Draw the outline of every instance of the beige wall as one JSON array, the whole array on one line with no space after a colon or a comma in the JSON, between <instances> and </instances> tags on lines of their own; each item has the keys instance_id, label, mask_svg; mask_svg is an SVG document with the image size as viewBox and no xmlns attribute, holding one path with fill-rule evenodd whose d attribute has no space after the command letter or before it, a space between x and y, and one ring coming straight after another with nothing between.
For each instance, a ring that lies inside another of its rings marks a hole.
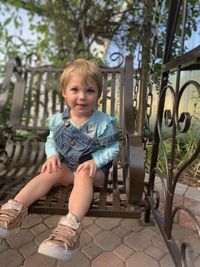
<instances>
[{"instance_id":1,"label":"beige wall","mask_svg":"<svg viewBox=\"0 0 200 267\"><path fill-rule=\"evenodd\" d=\"M182 95L180 104L179 109L179 114L184 111L184 112L188 112L200 120L200 95L193 85L189 85ZM186 82L190 80L194 80L200 84L200 71L186 71L188 72L184 72L181 76L181 80L180 87ZM152 115L152 119L150 120L154 120L157 113L158 101L159 97L159 93L154 91L153 108ZM168 90L165 105L165 109L171 109L172 107L172 100L170 92ZM172 84L173 88L175 86L176 76L174 75L170 77L171 86Z\"/></svg>"}]
</instances>

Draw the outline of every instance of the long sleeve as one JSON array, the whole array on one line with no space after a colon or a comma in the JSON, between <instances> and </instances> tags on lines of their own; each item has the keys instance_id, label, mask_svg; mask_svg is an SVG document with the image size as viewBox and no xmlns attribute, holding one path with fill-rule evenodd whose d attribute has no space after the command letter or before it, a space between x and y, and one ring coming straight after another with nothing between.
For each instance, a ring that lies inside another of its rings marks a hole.
<instances>
[{"instance_id":1,"label":"long sleeve","mask_svg":"<svg viewBox=\"0 0 200 267\"><path fill-rule=\"evenodd\" d=\"M105 148L100 149L92 154L92 156L96 164L97 168L99 168L105 165L111 161L115 158L116 158L119 152L119 141L116 142ZM107 136L115 134L114 123L112 120L108 125L103 134L103 136Z\"/></svg>"},{"instance_id":2,"label":"long sleeve","mask_svg":"<svg viewBox=\"0 0 200 267\"><path fill-rule=\"evenodd\" d=\"M62 122L61 114L59 113L57 113L50 117L48 121L48 125L50 130L50 132L47 138L45 145L45 151L47 158L47 159L52 156L54 155L58 155L59 154L56 149L56 145L54 139L54 134L56 129L58 125L58 124Z\"/></svg>"},{"instance_id":3,"label":"long sleeve","mask_svg":"<svg viewBox=\"0 0 200 267\"><path fill-rule=\"evenodd\" d=\"M56 149L56 145L54 139L53 140L53 135L54 135L52 131L50 131L50 133L47 138L47 140L45 144L45 152L48 160L48 158L54 155L58 155L58 153Z\"/></svg>"}]
</instances>

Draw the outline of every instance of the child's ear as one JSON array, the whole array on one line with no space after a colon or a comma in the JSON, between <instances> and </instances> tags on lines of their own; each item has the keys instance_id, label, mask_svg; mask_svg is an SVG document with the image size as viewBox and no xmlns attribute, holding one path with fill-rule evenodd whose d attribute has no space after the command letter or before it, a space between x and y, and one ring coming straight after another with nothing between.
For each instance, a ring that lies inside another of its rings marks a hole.
<instances>
[{"instance_id":1,"label":"child's ear","mask_svg":"<svg viewBox=\"0 0 200 267\"><path fill-rule=\"evenodd\" d=\"M66 97L66 90L62 89L61 93L64 98Z\"/></svg>"}]
</instances>

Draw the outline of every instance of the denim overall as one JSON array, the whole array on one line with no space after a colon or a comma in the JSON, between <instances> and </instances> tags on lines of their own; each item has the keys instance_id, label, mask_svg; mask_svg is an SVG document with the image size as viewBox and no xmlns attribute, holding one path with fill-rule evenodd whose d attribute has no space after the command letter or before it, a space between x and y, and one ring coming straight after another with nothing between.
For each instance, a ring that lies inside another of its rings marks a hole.
<instances>
[{"instance_id":1,"label":"denim overall","mask_svg":"<svg viewBox=\"0 0 200 267\"><path fill-rule=\"evenodd\" d=\"M116 142L119 138L119 133L116 133L110 136L103 137L97 138L92 138L87 135L79 130L69 122L68 112L64 111L62 114L63 123L60 124L54 136L56 145L56 148L59 153L61 161L74 171L75 171L80 164L88 160L92 159L92 154L99 149L106 147ZM101 167L104 173L106 178L108 177L109 171L112 165L112 160L109 163Z\"/></svg>"}]
</instances>

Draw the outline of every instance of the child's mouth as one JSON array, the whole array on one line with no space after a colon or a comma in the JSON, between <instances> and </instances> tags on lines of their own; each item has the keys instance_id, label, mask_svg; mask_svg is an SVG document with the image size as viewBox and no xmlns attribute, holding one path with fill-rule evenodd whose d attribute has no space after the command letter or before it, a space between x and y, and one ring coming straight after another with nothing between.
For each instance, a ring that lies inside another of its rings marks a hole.
<instances>
[{"instance_id":1,"label":"child's mouth","mask_svg":"<svg viewBox=\"0 0 200 267\"><path fill-rule=\"evenodd\" d=\"M77 106L84 107L88 106L85 104L77 104Z\"/></svg>"}]
</instances>

